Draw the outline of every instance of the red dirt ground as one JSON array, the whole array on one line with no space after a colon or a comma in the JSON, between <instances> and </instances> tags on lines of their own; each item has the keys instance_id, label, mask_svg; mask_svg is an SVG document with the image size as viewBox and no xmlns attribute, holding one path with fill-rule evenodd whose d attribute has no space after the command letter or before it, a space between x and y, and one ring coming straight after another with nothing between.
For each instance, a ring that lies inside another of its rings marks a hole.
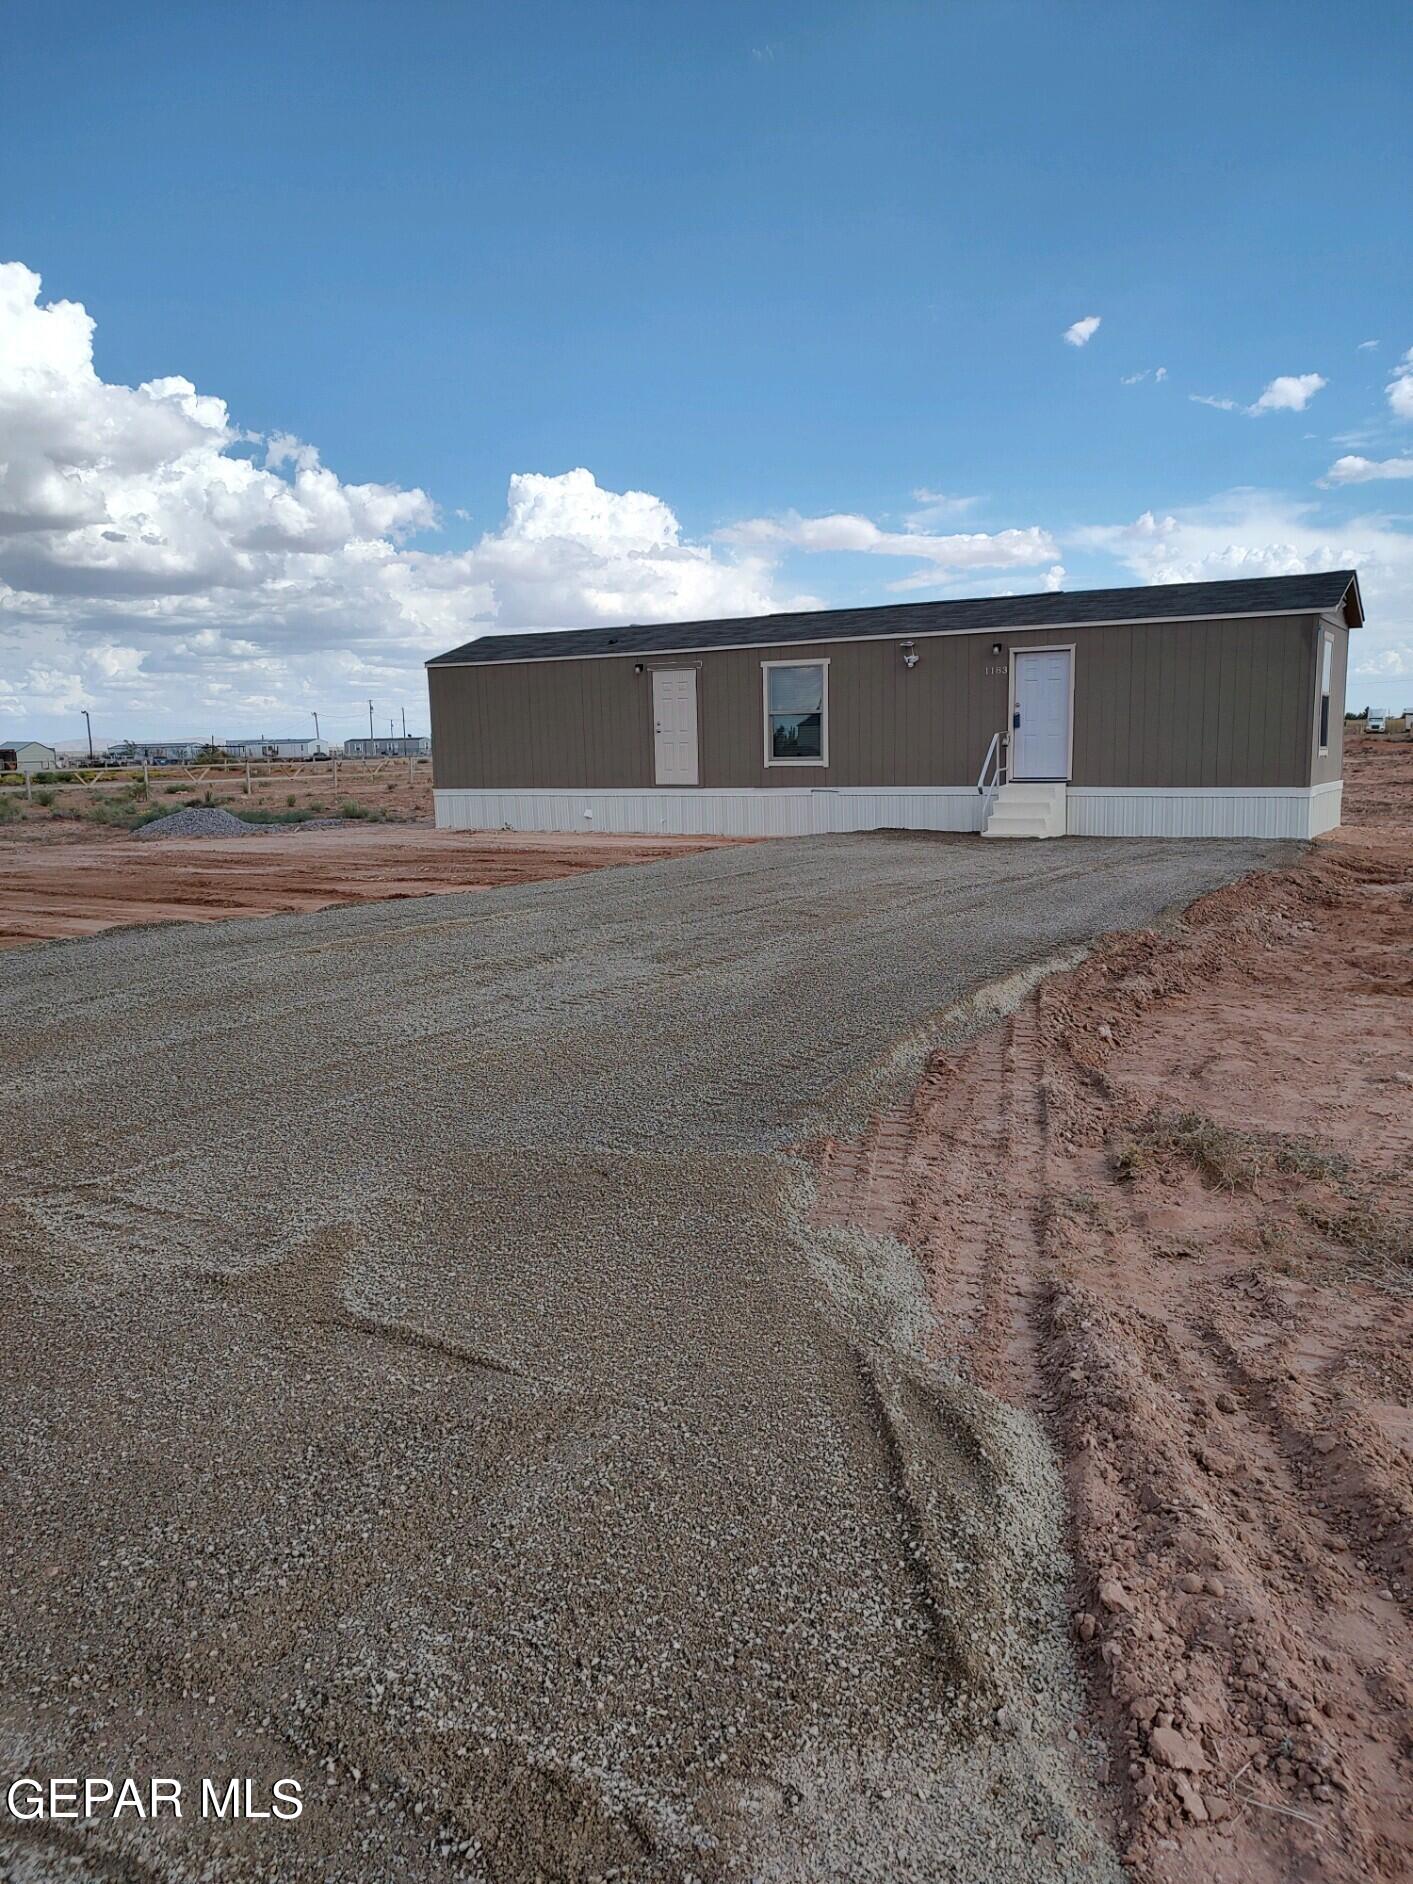
<instances>
[{"instance_id":1,"label":"red dirt ground","mask_svg":"<svg viewBox=\"0 0 1413 1884\"><path fill-rule=\"evenodd\" d=\"M1413 1219L1413 747L1363 741L1349 755L1345 828L1291 872L1254 878L1197 904L1175 931L1114 937L959 1054L936 1057L910 1105L878 1119L864 1140L821 1147L821 1219L895 1233L913 1247L931 1278L941 1348L987 1388L1035 1413L1059 1450L1071 1498L1075 1628L1096 1724L1108 1741L1114 1834L1140 1884L1271 1884L1290 1878L1348 1884L1413 1877Z\"/></svg>"},{"instance_id":2,"label":"red dirt ground","mask_svg":"<svg viewBox=\"0 0 1413 1884\"><path fill-rule=\"evenodd\" d=\"M81 936L114 926L172 921L202 921L316 909L338 904L428 895L569 876L593 869L688 853L733 840L599 835L594 837L436 831L424 825L385 824L326 830L281 829L268 836L147 840L101 836L78 842L69 825L60 844L0 840L0 949L58 937Z\"/></svg>"}]
</instances>

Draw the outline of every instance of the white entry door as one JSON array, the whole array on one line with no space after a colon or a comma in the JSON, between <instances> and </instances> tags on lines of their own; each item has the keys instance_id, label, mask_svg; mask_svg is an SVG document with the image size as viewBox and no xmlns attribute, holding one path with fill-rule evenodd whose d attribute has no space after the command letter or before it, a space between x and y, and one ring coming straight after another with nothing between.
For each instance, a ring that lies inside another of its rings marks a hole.
<instances>
[{"instance_id":1,"label":"white entry door","mask_svg":"<svg viewBox=\"0 0 1413 1884\"><path fill-rule=\"evenodd\" d=\"M657 785L696 785L698 781L698 744L696 690L696 671L692 669L654 669L653 674L653 697L655 744L655 776Z\"/></svg>"},{"instance_id":2,"label":"white entry door","mask_svg":"<svg viewBox=\"0 0 1413 1884\"><path fill-rule=\"evenodd\" d=\"M1072 649L1014 651L1014 697L1009 776L1019 780L1067 780L1070 774Z\"/></svg>"}]
</instances>

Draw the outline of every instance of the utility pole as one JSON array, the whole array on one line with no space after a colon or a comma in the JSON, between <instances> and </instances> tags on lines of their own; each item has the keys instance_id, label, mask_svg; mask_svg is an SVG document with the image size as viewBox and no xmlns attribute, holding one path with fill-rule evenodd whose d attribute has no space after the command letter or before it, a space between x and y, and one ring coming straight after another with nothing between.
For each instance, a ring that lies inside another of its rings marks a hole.
<instances>
[{"instance_id":1,"label":"utility pole","mask_svg":"<svg viewBox=\"0 0 1413 1884\"><path fill-rule=\"evenodd\" d=\"M370 698L368 705L369 705L369 736L371 745L375 738L374 727L374 707L373 702ZM373 756L370 750L370 757Z\"/></svg>"},{"instance_id":2,"label":"utility pole","mask_svg":"<svg viewBox=\"0 0 1413 1884\"><path fill-rule=\"evenodd\" d=\"M88 710L80 709L86 722L88 735L88 749L90 766L94 763L94 749L90 715Z\"/></svg>"},{"instance_id":3,"label":"utility pole","mask_svg":"<svg viewBox=\"0 0 1413 1884\"><path fill-rule=\"evenodd\" d=\"M404 706L401 710L402 734L405 743L407 738L406 719L406 711Z\"/></svg>"},{"instance_id":4,"label":"utility pole","mask_svg":"<svg viewBox=\"0 0 1413 1884\"><path fill-rule=\"evenodd\" d=\"M319 748L320 742L319 717L317 711L311 711L315 726L316 754Z\"/></svg>"}]
</instances>

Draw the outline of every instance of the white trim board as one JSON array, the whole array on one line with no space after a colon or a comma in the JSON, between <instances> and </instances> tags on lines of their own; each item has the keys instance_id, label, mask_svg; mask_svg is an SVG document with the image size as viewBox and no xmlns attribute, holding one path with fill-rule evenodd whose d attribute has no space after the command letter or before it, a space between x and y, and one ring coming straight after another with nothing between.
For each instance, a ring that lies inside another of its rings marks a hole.
<instances>
[{"instance_id":1,"label":"white trim board","mask_svg":"<svg viewBox=\"0 0 1413 1884\"><path fill-rule=\"evenodd\" d=\"M973 785L945 787L782 787L649 789L604 791L435 789L436 825L444 829L558 832L663 833L678 835L794 836L891 828L976 833L983 825L987 800ZM1067 788L1067 835L1131 837L1231 837L1310 838L1339 824L1341 781L1312 788Z\"/></svg>"}]
</instances>

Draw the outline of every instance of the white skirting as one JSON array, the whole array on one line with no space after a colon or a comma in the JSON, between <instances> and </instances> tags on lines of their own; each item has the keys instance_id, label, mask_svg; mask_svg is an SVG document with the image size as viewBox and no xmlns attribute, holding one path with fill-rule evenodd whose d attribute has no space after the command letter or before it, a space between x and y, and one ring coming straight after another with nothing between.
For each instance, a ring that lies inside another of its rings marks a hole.
<instances>
[{"instance_id":1,"label":"white skirting","mask_svg":"<svg viewBox=\"0 0 1413 1884\"><path fill-rule=\"evenodd\" d=\"M751 836L795 836L892 828L966 832L980 830L985 802L973 786L950 788L693 788L577 792L550 790L495 791L439 789L434 792L436 823L441 828L555 832L584 831Z\"/></svg>"},{"instance_id":2,"label":"white skirting","mask_svg":"<svg viewBox=\"0 0 1413 1884\"><path fill-rule=\"evenodd\" d=\"M962 832L980 831L986 803L972 786L942 788L691 788L601 791L437 789L434 794L436 826L447 829L753 836L795 836L892 828ZM1339 824L1341 782L1309 788L1103 788L1070 786L1067 793L1067 835L1126 837L1243 837L1308 838Z\"/></svg>"},{"instance_id":3,"label":"white skirting","mask_svg":"<svg viewBox=\"0 0 1413 1884\"><path fill-rule=\"evenodd\" d=\"M1309 788L1124 788L1070 787L1067 796L1067 835L1133 837L1257 837L1306 839L1339 825L1342 781Z\"/></svg>"}]
</instances>

